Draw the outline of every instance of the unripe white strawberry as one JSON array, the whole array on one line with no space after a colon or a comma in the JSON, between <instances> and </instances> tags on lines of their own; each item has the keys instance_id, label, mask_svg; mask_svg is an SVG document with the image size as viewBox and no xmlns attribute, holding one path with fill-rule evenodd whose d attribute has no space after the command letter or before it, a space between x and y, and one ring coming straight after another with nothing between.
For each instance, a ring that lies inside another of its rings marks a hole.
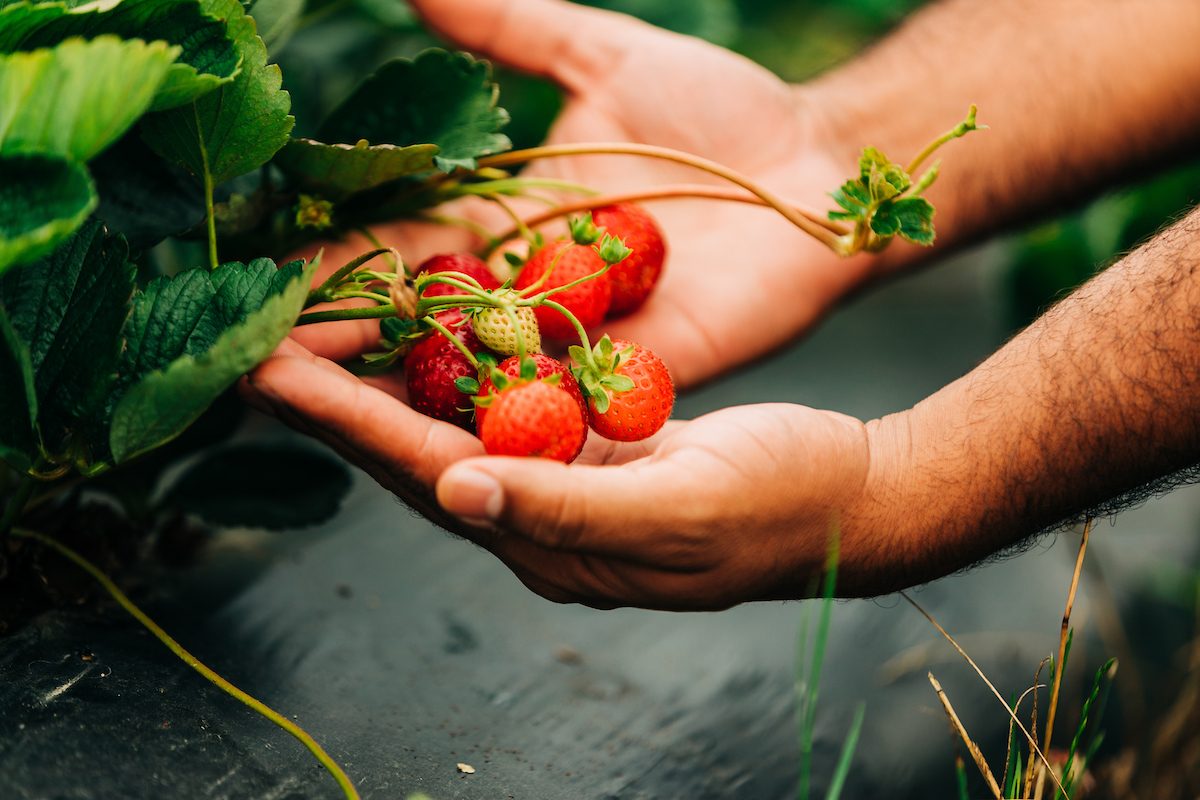
<instances>
[{"instance_id":1,"label":"unripe white strawberry","mask_svg":"<svg viewBox=\"0 0 1200 800\"><path fill-rule=\"evenodd\" d=\"M498 354L509 356L518 355L518 337L513 318L515 316L527 354L537 354L542 352L540 332L535 314L531 307L513 308L511 315L507 310L500 308L485 308L472 312L472 324L475 332L481 342L489 349ZM504 293L496 293L496 297L502 297Z\"/></svg>"}]
</instances>

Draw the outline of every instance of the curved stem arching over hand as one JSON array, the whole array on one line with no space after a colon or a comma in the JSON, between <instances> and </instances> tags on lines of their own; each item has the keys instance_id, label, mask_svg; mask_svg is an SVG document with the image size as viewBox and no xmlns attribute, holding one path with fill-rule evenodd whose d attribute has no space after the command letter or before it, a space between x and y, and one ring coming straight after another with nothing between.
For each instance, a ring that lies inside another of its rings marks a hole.
<instances>
[{"instance_id":1,"label":"curved stem arching over hand","mask_svg":"<svg viewBox=\"0 0 1200 800\"><path fill-rule=\"evenodd\" d=\"M741 203L774 210L771 205L757 195L734 189L696 184L676 184L617 194L592 196L561 205L523 220L523 225L531 230L563 217L612 205L678 199L705 199ZM839 237L850 233L847 228L822 216L819 212L789 201L794 210ZM499 246L521 235L521 231L515 226L492 238L490 234L484 238L489 241L484 253L485 258L493 254Z\"/></svg>"},{"instance_id":2,"label":"curved stem arching over hand","mask_svg":"<svg viewBox=\"0 0 1200 800\"><path fill-rule=\"evenodd\" d=\"M650 145L629 143L582 143L578 144L551 145L509 152L480 159L479 167L502 167L541 159L585 155L629 155L655 158L689 166L721 178L750 192L774 209L796 226L839 254L845 254L845 244L842 238L834 234L821 223L815 222L767 189L748 177L714 161L673 149Z\"/></svg>"}]
</instances>

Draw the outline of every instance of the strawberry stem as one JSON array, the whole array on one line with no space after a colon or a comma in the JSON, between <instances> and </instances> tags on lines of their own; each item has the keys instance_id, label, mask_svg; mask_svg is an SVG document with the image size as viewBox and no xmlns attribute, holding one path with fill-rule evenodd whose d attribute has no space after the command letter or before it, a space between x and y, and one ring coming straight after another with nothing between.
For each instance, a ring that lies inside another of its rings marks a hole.
<instances>
[{"instance_id":1,"label":"strawberry stem","mask_svg":"<svg viewBox=\"0 0 1200 800\"><path fill-rule=\"evenodd\" d=\"M396 316L397 310L395 306L390 303L374 307L366 308L337 309L328 311L312 312L301 315L296 322L297 327L305 325L339 321L383 319Z\"/></svg>"},{"instance_id":2,"label":"strawberry stem","mask_svg":"<svg viewBox=\"0 0 1200 800\"><path fill-rule=\"evenodd\" d=\"M557 179L509 177L511 178L471 183L459 184L443 191L447 200L462 196L489 196L493 195L524 196L529 189L548 189L590 196L600 194L595 190L580 184Z\"/></svg>"},{"instance_id":3,"label":"strawberry stem","mask_svg":"<svg viewBox=\"0 0 1200 800\"><path fill-rule=\"evenodd\" d=\"M941 147L952 140L960 138L973 131L987 128L976 123L977 107L973 103L969 108L967 117L953 128L943 134L932 142L910 162L906 170L910 175L914 175L922 164L926 160Z\"/></svg>"},{"instance_id":4,"label":"strawberry stem","mask_svg":"<svg viewBox=\"0 0 1200 800\"><path fill-rule=\"evenodd\" d=\"M391 254L389 258L394 273L401 273L404 263L398 251L383 244L375 234L367 226L357 228L358 232L372 244L376 248L382 250ZM407 268L403 270L407 274Z\"/></svg>"},{"instance_id":5,"label":"strawberry stem","mask_svg":"<svg viewBox=\"0 0 1200 800\"><path fill-rule=\"evenodd\" d=\"M544 307L552 309L564 316L575 329L580 340L580 344L586 355L587 366L599 373L599 368L595 360L590 339L585 328L576 316L564 306L552 300L545 300L541 303Z\"/></svg>"},{"instance_id":6,"label":"strawberry stem","mask_svg":"<svg viewBox=\"0 0 1200 800\"><path fill-rule=\"evenodd\" d=\"M454 346L458 349L477 371L481 369L481 364L465 345L461 339L431 315L424 317L424 322L443 336Z\"/></svg>"},{"instance_id":7,"label":"strawberry stem","mask_svg":"<svg viewBox=\"0 0 1200 800\"><path fill-rule=\"evenodd\" d=\"M393 248L379 248L363 254L352 260L329 276L320 286L310 292L305 304L305 308L325 302L330 302L334 300L334 292L344 283L346 278L375 258L385 253L392 252L395 258L400 259L400 254Z\"/></svg>"},{"instance_id":8,"label":"strawberry stem","mask_svg":"<svg viewBox=\"0 0 1200 800\"><path fill-rule=\"evenodd\" d=\"M601 196L594 196L562 205L523 220L525 226L532 230L560 218L613 205L675 199L707 199L742 203L767 208L772 207L758 196L733 189L700 185L678 184L637 191ZM845 227L823 217L817 212L794 202L789 202L794 209L840 237L848 232ZM482 258L490 257L500 245L520 235L520 231L514 227L493 238L490 233L482 238L489 242L482 254Z\"/></svg>"},{"instance_id":9,"label":"strawberry stem","mask_svg":"<svg viewBox=\"0 0 1200 800\"><path fill-rule=\"evenodd\" d=\"M550 264L536 282L518 292L523 297L538 291L545 283L553 271L558 265L569 249L569 245L560 248Z\"/></svg>"},{"instance_id":10,"label":"strawberry stem","mask_svg":"<svg viewBox=\"0 0 1200 800\"><path fill-rule=\"evenodd\" d=\"M586 155L634 155L660 159L690 166L726 180L747 190L780 213L784 218L840 255L847 255L844 240L826 227L825 222L812 219L748 177L713 161L672 149L649 145L629 143L584 143L565 145L549 145L490 156L479 160L479 167L500 167L542 159Z\"/></svg>"}]
</instances>

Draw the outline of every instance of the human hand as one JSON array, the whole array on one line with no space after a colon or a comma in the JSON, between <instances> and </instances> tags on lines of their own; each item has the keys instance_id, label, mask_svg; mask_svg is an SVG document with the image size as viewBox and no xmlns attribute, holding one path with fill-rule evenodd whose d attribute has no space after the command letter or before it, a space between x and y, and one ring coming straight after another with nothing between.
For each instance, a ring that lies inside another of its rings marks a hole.
<instances>
[{"instance_id":1,"label":"human hand","mask_svg":"<svg viewBox=\"0 0 1200 800\"><path fill-rule=\"evenodd\" d=\"M795 598L812 591L823 567L831 535L842 530L839 593L871 592L880 588L879 554L894 551L874 529L864 502L869 460L867 430L857 419L787 404L730 408L690 422L675 422L649 441L622 445L593 436L578 463L568 466L542 460L484 457L480 441L455 427L420 415L391 395L396 384L369 386L333 364L290 344L253 374L244 391L251 403L329 444L430 519L492 551L532 590L550 599L602 607L635 606L664 609L717 609L752 600Z\"/></svg>"},{"instance_id":2,"label":"human hand","mask_svg":"<svg viewBox=\"0 0 1200 800\"><path fill-rule=\"evenodd\" d=\"M554 0L414 0L427 23L457 45L515 68L551 78L567 91L566 104L548 139L550 143L611 141L647 143L681 150L724 163L789 199L822 208L830 202L825 195L855 169L821 142L821 122L797 90L748 60L705 42L663 31L626 16ZM612 335L643 343L663 357L679 386L696 383L786 343L809 326L864 275L869 258L842 260L769 210L713 201L674 200L650 205L666 231L671 255L660 289L638 314L607 326ZM716 178L676 164L628 156L591 156L534 163L524 174L560 178L612 193L682 183L717 183ZM377 229L379 236L414 262L438 249L462 249L472 244L465 233L405 224ZM366 324L324 337L327 331L307 331L300 340L317 351L338 359L350 356L357 343L374 344L375 326ZM367 247L327 253L326 263L340 264ZM456 213L477 217L495 209L479 204Z\"/></svg>"}]
</instances>

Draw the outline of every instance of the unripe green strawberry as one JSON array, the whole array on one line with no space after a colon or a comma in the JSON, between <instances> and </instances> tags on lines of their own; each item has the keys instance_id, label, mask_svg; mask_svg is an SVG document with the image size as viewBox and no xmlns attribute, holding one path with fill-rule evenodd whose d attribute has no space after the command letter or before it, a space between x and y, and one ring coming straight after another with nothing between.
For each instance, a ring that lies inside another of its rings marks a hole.
<instances>
[{"instance_id":1,"label":"unripe green strawberry","mask_svg":"<svg viewBox=\"0 0 1200 800\"><path fill-rule=\"evenodd\" d=\"M519 328L527 354L541 353L541 335L533 308L522 307L513 309L511 313L503 308L485 308L472 311L472 324L476 334L481 342L492 351L505 356L517 355L519 350L517 329L514 325L514 315ZM507 295L517 296L509 290L495 293L496 298L503 298Z\"/></svg>"}]
</instances>

